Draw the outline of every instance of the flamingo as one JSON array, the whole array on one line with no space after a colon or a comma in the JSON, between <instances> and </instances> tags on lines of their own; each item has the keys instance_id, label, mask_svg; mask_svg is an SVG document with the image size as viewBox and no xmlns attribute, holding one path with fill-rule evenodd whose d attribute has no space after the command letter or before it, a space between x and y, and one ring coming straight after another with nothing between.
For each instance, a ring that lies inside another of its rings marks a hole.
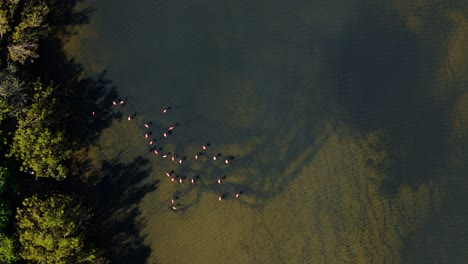
<instances>
[{"instance_id":1,"label":"flamingo","mask_svg":"<svg viewBox=\"0 0 468 264\"><path fill-rule=\"evenodd\" d=\"M130 121L131 121L132 117L131 119L131 115L128 115L128 116L127 120Z\"/></svg>"},{"instance_id":2,"label":"flamingo","mask_svg":"<svg viewBox=\"0 0 468 264\"><path fill-rule=\"evenodd\" d=\"M166 114L168 111L169 109L170 111L171 107L166 107L168 108L163 109L162 114Z\"/></svg>"}]
</instances>

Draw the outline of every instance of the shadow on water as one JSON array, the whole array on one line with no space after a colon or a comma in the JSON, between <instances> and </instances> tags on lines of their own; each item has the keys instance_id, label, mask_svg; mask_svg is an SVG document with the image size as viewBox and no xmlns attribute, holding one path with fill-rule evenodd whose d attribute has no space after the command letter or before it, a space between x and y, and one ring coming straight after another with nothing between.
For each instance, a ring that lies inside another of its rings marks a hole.
<instances>
[{"instance_id":1,"label":"shadow on water","mask_svg":"<svg viewBox=\"0 0 468 264\"><path fill-rule=\"evenodd\" d=\"M402 237L403 247L401 253L406 263L454 263L466 258L466 250L462 247L466 244L467 232L466 227L467 207L463 202L467 197L466 169L453 169L454 162L450 153L451 140L453 132L450 122L456 99L459 94L455 91L466 88L445 86L444 90L456 92L438 98L435 92L442 85L457 85L461 83L456 79L449 82L440 82L440 65L451 65L447 60L448 41L446 37L453 27L446 17L425 16L425 33L417 36L400 21L397 14L386 16L379 12L367 10L360 15L361 19L357 25L351 25L342 41L343 46L330 51L336 58L333 63L340 65L333 77L338 79L336 92L339 105L347 115L348 121L357 133L364 134L383 129L386 139L382 147L389 151L389 166L384 168L384 178L380 186L382 195L387 197L397 193L401 185L411 186L415 190L423 184L430 185L431 192L438 190L441 197L425 208L415 211L419 218L427 210L427 215L414 223L416 228ZM447 180L456 186L436 186ZM436 194L430 193L426 200L432 200ZM375 168L383 164L368 164ZM442 77L451 79L455 76L451 75Z\"/></svg>"},{"instance_id":2,"label":"shadow on water","mask_svg":"<svg viewBox=\"0 0 468 264\"><path fill-rule=\"evenodd\" d=\"M381 190L385 195L394 194L402 183L414 187L437 176L445 161L447 152L448 128L446 123L448 106L435 99L433 93L437 79L437 71L444 55L440 52L445 49L441 40L424 41L408 30L397 14L389 14L383 10L379 12L364 8L357 23L350 26L341 41L342 45L330 51L337 58L332 62L339 66L333 77L336 81L337 100L348 116L349 124L354 130L364 134L378 130L383 130L386 137L386 144L391 156L390 166L386 172L387 176L381 185ZM376 167L380 164L371 164Z\"/></svg>"},{"instance_id":3,"label":"shadow on water","mask_svg":"<svg viewBox=\"0 0 468 264\"><path fill-rule=\"evenodd\" d=\"M121 162L118 157L111 160L106 160L96 167L87 156L89 146L97 141L102 130L110 126L114 120L121 117L120 112L112 110L112 101L118 98L116 88L106 76L106 72L90 77L84 75L83 67L72 58L67 57L64 50L63 41L72 34L72 26L82 25L88 22L92 9L88 8L77 12L75 8L81 1L51 1L50 9L52 10L49 20L54 25L52 37L42 42L38 51L41 56L37 59L33 70L44 84L52 83L58 87L55 97L63 112L70 114L57 115L73 144L73 150L84 152L84 157L74 157L72 163L73 175L63 182L46 184L42 180L40 186L49 185L48 189L60 189L85 194L90 204L94 205L96 218L91 236L101 248L105 249L113 263L144 263L151 249L143 245L143 238L138 234L142 224L136 219L140 213L137 207L139 202L146 193L157 189L158 182L145 182L150 172L147 159L139 157L128 163ZM85 175L92 175L84 181Z\"/></svg>"},{"instance_id":4,"label":"shadow on water","mask_svg":"<svg viewBox=\"0 0 468 264\"><path fill-rule=\"evenodd\" d=\"M41 58L36 62L41 72L41 76L45 76L54 83L60 86L59 90L60 96L60 103L65 113L74 113L71 115L63 117L65 126L76 148L80 148L94 142L104 128L109 127L113 120L120 117L121 113L112 111L111 102L118 97L116 87L112 85L112 81L106 78L106 73L104 72L94 77L85 77L82 66L66 56L63 50L62 41L59 39L51 39L41 46Z\"/></svg>"},{"instance_id":5,"label":"shadow on water","mask_svg":"<svg viewBox=\"0 0 468 264\"><path fill-rule=\"evenodd\" d=\"M95 170L88 183L92 186L89 192L91 200L95 202L97 223L95 227L95 237L97 241L110 251L110 258L113 263L144 263L150 252L150 248L143 245L144 238L139 233L143 223L136 219L140 214L138 207L140 200L149 192L156 190L160 181L146 182L146 179L150 173L150 163L147 158L138 157L131 162L127 163L120 162L118 158L108 161L103 161L99 170Z\"/></svg>"},{"instance_id":6,"label":"shadow on water","mask_svg":"<svg viewBox=\"0 0 468 264\"><path fill-rule=\"evenodd\" d=\"M466 220L468 216L468 208L465 202L468 198L467 190L468 184L466 177L468 170L464 169L455 172L456 186L451 186L450 195L442 198L440 208L432 209L431 215L426 219L409 235L405 237L402 255L405 263L459 263L466 262L468 255L466 248L468 235L468 231L466 227Z\"/></svg>"}]
</instances>

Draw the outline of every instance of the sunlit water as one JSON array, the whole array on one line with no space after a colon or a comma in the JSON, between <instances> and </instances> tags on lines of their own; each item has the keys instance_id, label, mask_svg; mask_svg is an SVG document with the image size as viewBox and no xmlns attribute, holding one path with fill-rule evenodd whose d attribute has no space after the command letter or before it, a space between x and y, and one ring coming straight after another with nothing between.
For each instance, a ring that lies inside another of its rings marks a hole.
<instances>
[{"instance_id":1,"label":"sunlit water","mask_svg":"<svg viewBox=\"0 0 468 264\"><path fill-rule=\"evenodd\" d=\"M134 206L140 211L128 220L135 226L142 245L150 249L139 255L129 253L131 246L114 262L181 263L463 263L468 261L467 224L467 146L468 98L466 86L466 65L467 8L455 1L450 5L435 6L431 3L384 3L357 1L146 1L136 2L99 0L95 2L90 24L80 28L79 33L67 44L71 54L92 74L106 70L121 96L128 99L126 105L113 107L124 116L103 132L99 141L88 153L99 171L101 161L113 159L130 164L139 156L150 161L134 171L147 171L137 185L115 188L125 197L141 184L158 182L157 188L138 193ZM182 153L188 157L180 166L151 153L143 123L153 121L152 135L165 151ZM182 184L173 183L163 173L172 169L188 177ZM210 159L216 153L235 156L230 165ZM163 129L175 123L179 124L167 140L162 138ZM211 145L199 161L192 157L208 141ZM179 196L177 212L170 210L173 195ZM126 235L114 233L114 246ZM189 184L189 178L200 175L195 185ZM136 112L136 117L129 123L125 117ZM164 115L160 112L167 106L173 107ZM243 193L237 200L233 196L242 189ZM104 196L117 190L102 190ZM225 199L220 203L217 196L225 194ZM220 186L215 180L224 176ZM138 177L130 171L126 177ZM115 218L123 214L116 209Z\"/></svg>"}]
</instances>

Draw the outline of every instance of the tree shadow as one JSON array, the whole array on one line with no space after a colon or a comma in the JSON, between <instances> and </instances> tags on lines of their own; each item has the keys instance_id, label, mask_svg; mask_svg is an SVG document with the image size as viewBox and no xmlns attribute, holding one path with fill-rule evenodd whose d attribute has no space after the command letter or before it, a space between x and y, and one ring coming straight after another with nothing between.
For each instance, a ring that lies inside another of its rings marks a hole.
<instances>
[{"instance_id":1,"label":"tree shadow","mask_svg":"<svg viewBox=\"0 0 468 264\"><path fill-rule=\"evenodd\" d=\"M402 258L405 263L464 263L468 257L466 250L468 234L468 229L466 226L466 220L468 216L468 208L465 203L468 198L468 194L466 191L468 187L468 182L466 178L468 171L465 169L460 169L453 172L450 180L457 183L447 187L450 191L449 195L441 195L440 201L436 201L428 208L423 208L429 212L428 216L419 223L415 229L403 238L404 245L401 252Z\"/></svg>"},{"instance_id":2,"label":"tree shadow","mask_svg":"<svg viewBox=\"0 0 468 264\"><path fill-rule=\"evenodd\" d=\"M149 192L155 191L158 187L159 181L147 182L146 178L151 173L149 160L141 157L138 157L131 162L127 163L120 162L118 158L108 161L103 161L100 167L93 170L92 175L87 183L89 199L94 205L96 212L96 223L93 236L98 243L108 250L109 257L113 263L144 263L152 250L148 247L143 245L144 237L139 233L143 223L137 219L140 214L138 205L142 198Z\"/></svg>"},{"instance_id":3,"label":"tree shadow","mask_svg":"<svg viewBox=\"0 0 468 264\"><path fill-rule=\"evenodd\" d=\"M118 97L116 87L112 85L112 81L106 78L106 71L94 77L84 77L83 66L75 62L73 58L69 59L63 51L63 45L60 39L51 39L41 45L41 56L36 62L38 76L41 76L43 82L50 82L59 86L56 97L61 110L65 114L60 117L63 128L67 131L70 138L74 142L75 149L83 147L95 142L102 130L110 126L113 120L121 116L121 112L114 112L112 108L112 101Z\"/></svg>"},{"instance_id":4,"label":"tree shadow","mask_svg":"<svg viewBox=\"0 0 468 264\"><path fill-rule=\"evenodd\" d=\"M50 182L46 179L37 181L32 189L45 192L64 191L71 193L79 193L85 196L88 202L95 210L95 222L90 234L92 241L96 241L98 246L106 250L105 254L109 256L113 263L144 263L151 249L143 245L144 238L139 233L142 223L137 218L140 214L137 205L146 194L157 189L158 182L148 182L147 178L150 172L149 160L139 157L128 163L121 162L118 156L111 160L104 161L98 166L94 166L87 155L89 146L96 142L103 130L111 125L113 121L121 117L121 113L113 109L112 102L119 97L116 88L103 72L95 76L88 76L84 74L83 66L67 55L64 49L63 43L73 32L73 26L78 26L89 22L92 9L88 8L78 11L75 6L82 0L69 0L63 1L53 0L49 2L50 13L48 22L52 24L52 37L41 41L39 51L40 56L31 67L32 78L39 78L42 83L47 84L51 83L55 86L54 93L59 112L55 121L58 130L66 131L74 151L80 151L85 154L80 160L75 156L71 162L72 174L67 179L61 182Z\"/></svg>"},{"instance_id":5,"label":"tree shadow","mask_svg":"<svg viewBox=\"0 0 468 264\"><path fill-rule=\"evenodd\" d=\"M332 63L339 66L331 78L336 80L336 88L337 102L346 114L347 121L357 134L365 134L382 129L387 140L383 143L390 154L390 165L384 174L386 175L380 187L383 195L395 194L402 183L414 187L438 176L437 171L443 167L447 157L448 129L446 124L448 107L454 100L447 100L448 104L434 99L434 86L437 82L437 72L443 57L443 40L434 39L426 43L410 31L397 15L382 15L377 11L364 8L356 25L350 25L341 41L342 45L333 48L330 53L339 54ZM449 23L439 28L450 28ZM377 163L370 166L379 166Z\"/></svg>"}]
</instances>

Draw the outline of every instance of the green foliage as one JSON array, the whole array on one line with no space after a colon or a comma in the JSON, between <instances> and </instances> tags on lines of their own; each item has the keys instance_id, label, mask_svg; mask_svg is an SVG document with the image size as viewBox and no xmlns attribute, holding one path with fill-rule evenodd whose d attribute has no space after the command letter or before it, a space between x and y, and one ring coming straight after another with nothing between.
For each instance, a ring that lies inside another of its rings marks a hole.
<instances>
[{"instance_id":1,"label":"green foliage","mask_svg":"<svg viewBox=\"0 0 468 264\"><path fill-rule=\"evenodd\" d=\"M25 170L30 167L37 177L50 177L58 179L62 179L66 177L68 170L62 163L70 156L70 151L64 150L62 148L62 144L65 144L63 133L59 132L54 134L47 128L43 129L36 127L20 127L15 134L12 152L22 159L22 169Z\"/></svg>"},{"instance_id":2,"label":"green foliage","mask_svg":"<svg viewBox=\"0 0 468 264\"><path fill-rule=\"evenodd\" d=\"M5 264L11 263L17 260L16 250L15 245L15 241L4 234L0 232L0 263L7 263Z\"/></svg>"},{"instance_id":3,"label":"green foliage","mask_svg":"<svg viewBox=\"0 0 468 264\"><path fill-rule=\"evenodd\" d=\"M10 174L11 176L9 169L5 167L0 167L0 194L4 192L6 188L6 182L9 177L10 179Z\"/></svg>"},{"instance_id":4,"label":"green foliage","mask_svg":"<svg viewBox=\"0 0 468 264\"><path fill-rule=\"evenodd\" d=\"M27 261L42 263L90 263L98 258L96 251L88 246L84 239L92 214L83 204L78 201L77 197L65 195L57 195L41 199L37 195L24 199L22 208L18 208L16 216L18 228L20 248L19 253L20 257Z\"/></svg>"},{"instance_id":5,"label":"green foliage","mask_svg":"<svg viewBox=\"0 0 468 264\"><path fill-rule=\"evenodd\" d=\"M49 9L45 2L41 1L28 1L25 6L21 14L21 22L16 26L12 35L12 42L8 47L8 53L11 60L23 64L27 61L32 61L39 56L37 53L38 41L48 35L50 29L45 20L49 12Z\"/></svg>"},{"instance_id":6,"label":"green foliage","mask_svg":"<svg viewBox=\"0 0 468 264\"><path fill-rule=\"evenodd\" d=\"M7 32L8 32L10 28L9 28L7 12L3 10L0 10L0 37L3 38L3 35Z\"/></svg>"},{"instance_id":7,"label":"green foliage","mask_svg":"<svg viewBox=\"0 0 468 264\"><path fill-rule=\"evenodd\" d=\"M57 179L62 179L66 177L68 172L64 162L69 159L71 152L66 139L62 131L56 131L52 128L56 127L57 115L56 113L55 100L52 95L53 88L50 86L44 88L40 82L35 82L34 87L35 93L32 105L22 114L18 118L18 127L15 132L9 157L14 156L22 160L22 170L27 170L31 169L36 175L36 177L51 177Z\"/></svg>"},{"instance_id":8,"label":"green foliage","mask_svg":"<svg viewBox=\"0 0 468 264\"><path fill-rule=\"evenodd\" d=\"M10 222L10 218L12 213L10 205L8 201L3 199L1 199L0 202L0 230L3 230Z\"/></svg>"},{"instance_id":9,"label":"green foliage","mask_svg":"<svg viewBox=\"0 0 468 264\"><path fill-rule=\"evenodd\" d=\"M0 114L4 115L15 116L24 109L27 102L28 95L27 92L27 85L15 75L15 71L14 67L10 67L8 70L0 72Z\"/></svg>"}]
</instances>

